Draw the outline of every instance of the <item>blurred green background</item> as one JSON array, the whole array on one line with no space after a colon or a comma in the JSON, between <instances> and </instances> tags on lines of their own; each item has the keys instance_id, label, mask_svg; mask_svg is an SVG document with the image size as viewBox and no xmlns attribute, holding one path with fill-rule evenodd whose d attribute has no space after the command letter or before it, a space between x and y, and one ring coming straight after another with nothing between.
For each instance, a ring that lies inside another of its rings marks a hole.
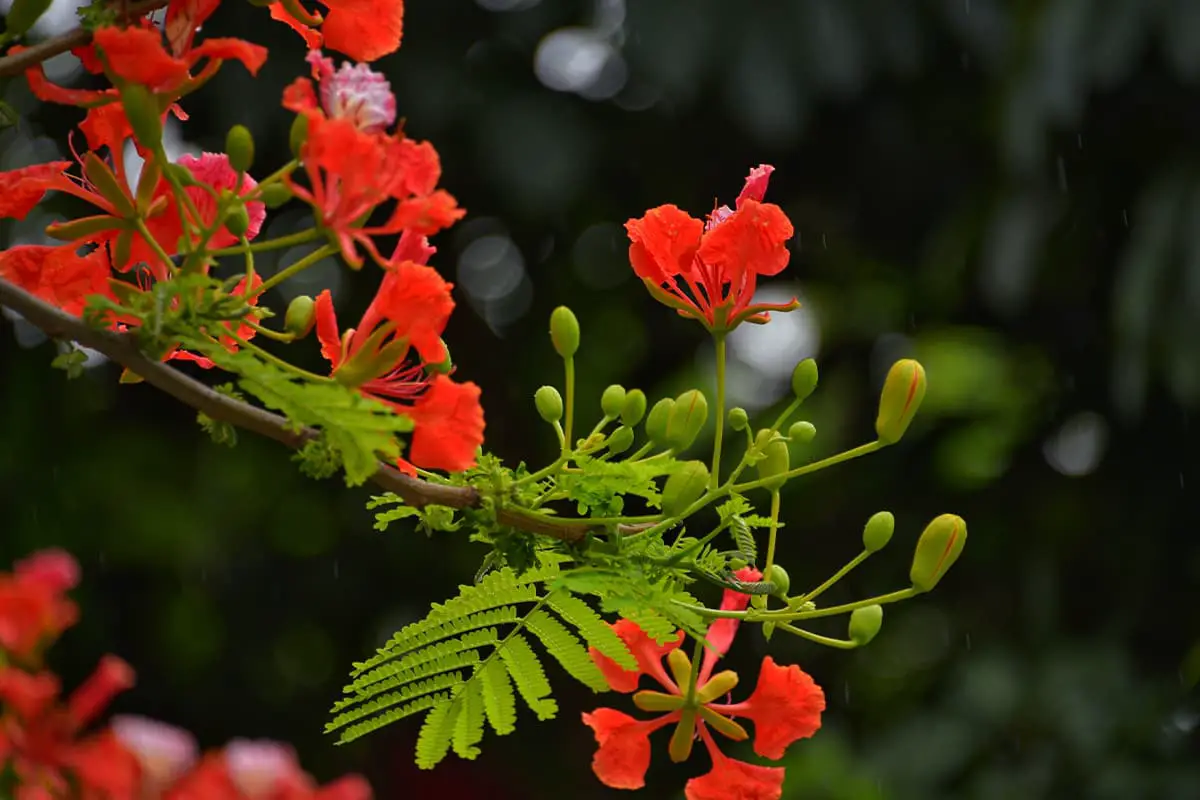
<instances>
[{"instance_id":1,"label":"blurred green background","mask_svg":"<svg viewBox=\"0 0 1200 800\"><path fill-rule=\"evenodd\" d=\"M972 538L961 561L933 594L889 609L880 638L859 653L833 652L777 635L771 654L810 670L829 695L823 731L789 750L786 797L831 799L1200 798L1200 558L1195 421L1200 382L1200 5L1188 0L927 0L909 3L831 0L731 4L707 0L411 0L402 50L377 64L391 78L409 134L432 140L443 156L445 184L470 215L438 240L434 264L458 286L459 309L446 335L462 376L483 386L490 448L512 462L544 463L554 443L529 402L538 385L559 380L545 325L554 305L571 304L584 326L580 395L591 410L608 382L642 387L653 398L712 381L711 355L700 329L652 302L628 267L622 223L653 205L672 201L698 215L735 197L750 166L776 165L769 195L796 223L792 266L762 291L801 296L805 309L733 339L735 399L763 419L774 412L796 359L816 356L822 383L803 414L818 427L812 458L870 439L876 393L891 361L913 354L927 365L930 390L918 421L902 445L787 486L781 556L796 586L817 584L856 552L862 523L880 508L897 514L894 543L827 596L836 603L904 586L910 546L927 520L947 510L968 518ZM588 769L594 742L577 715L598 702L558 671L562 717L541 725L525 714L517 736L487 739L482 758L420 773L411 764L415 720L340 749L320 732L351 663L474 574L482 548L400 527L380 535L362 505L370 492L301 478L283 448L245 436L233 451L210 443L187 410L147 386L117 386L113 365L99 365L74 383L48 366L54 349L20 323L0 335L0 562L48 545L67 546L83 562L82 623L56 648L55 661L69 684L80 680L103 651L117 652L136 665L141 681L115 707L178 723L213 747L236 735L288 739L319 778L361 769L384 797L598 798L623 796L600 785ZM193 119L175 132L178 150L219 149L230 124L246 123L258 137L260 175L283 163L290 117L277 104L284 85L306 71L299 40L259 9L227 3L203 33L242 35L270 45L272 57L255 82L234 64L185 104ZM0 167L11 168L62 153L77 109L35 106L18 81L2 90L24 118L0 136ZM272 300L333 285L347 326L370 299L377 273L354 274L329 262ZM661 733L644 797L678 797L685 778L708 770L704 755L672 768ZM38 241L45 222L75 210L55 200L24 223L0 226L0 244ZM732 657L748 682L766 646L753 634ZM280 235L307 223L302 209L275 214L264 235ZM61 81L79 81L69 56L49 65ZM314 345L305 342L298 359L319 367Z\"/></svg>"}]
</instances>

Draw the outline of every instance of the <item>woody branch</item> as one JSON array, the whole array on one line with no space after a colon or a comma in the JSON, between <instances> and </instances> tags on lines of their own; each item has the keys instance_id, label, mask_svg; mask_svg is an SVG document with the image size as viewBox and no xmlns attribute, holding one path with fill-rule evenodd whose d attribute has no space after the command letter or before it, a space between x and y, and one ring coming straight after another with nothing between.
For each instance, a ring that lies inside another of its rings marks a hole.
<instances>
[{"instance_id":1,"label":"woody branch","mask_svg":"<svg viewBox=\"0 0 1200 800\"><path fill-rule=\"evenodd\" d=\"M92 36L91 32L80 27L25 48L18 52L0 57L0 78L18 75L28 68L75 48L88 44ZM125 20L135 19L168 5L168 0L143 0L143 2L130 4L120 15Z\"/></svg>"},{"instance_id":2,"label":"woody branch","mask_svg":"<svg viewBox=\"0 0 1200 800\"><path fill-rule=\"evenodd\" d=\"M79 318L66 313L0 277L0 306L8 307L52 337L75 342L97 351L183 403L215 420L267 437L296 449L319 434L315 429L295 430L285 417L221 394L202 383L165 364L146 357L130 336L90 327ZM461 509L481 506L482 496L475 488L438 485L407 476L381 461L371 480L384 489L395 493L411 506L438 505ZM532 517L515 508L500 508L496 513L499 524L566 541L580 541L593 526L586 520L550 520Z\"/></svg>"}]
</instances>

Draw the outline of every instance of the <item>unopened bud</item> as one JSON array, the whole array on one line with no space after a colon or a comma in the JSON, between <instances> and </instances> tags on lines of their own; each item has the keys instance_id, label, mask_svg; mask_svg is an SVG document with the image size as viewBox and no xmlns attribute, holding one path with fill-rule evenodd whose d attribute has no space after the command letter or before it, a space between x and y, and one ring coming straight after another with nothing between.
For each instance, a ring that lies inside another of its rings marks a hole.
<instances>
[{"instance_id":1,"label":"unopened bud","mask_svg":"<svg viewBox=\"0 0 1200 800\"><path fill-rule=\"evenodd\" d=\"M706 422L708 410L707 400L702 392L692 389L676 397L667 426L667 444L677 452L683 451L693 443Z\"/></svg>"},{"instance_id":2,"label":"unopened bud","mask_svg":"<svg viewBox=\"0 0 1200 800\"><path fill-rule=\"evenodd\" d=\"M634 440L634 432L632 428L628 426L620 426L609 437L607 443L607 449L610 454L617 455L628 450Z\"/></svg>"},{"instance_id":3,"label":"unopened bud","mask_svg":"<svg viewBox=\"0 0 1200 800\"><path fill-rule=\"evenodd\" d=\"M120 91L121 103L136 139L146 150L156 151L161 143L162 133L162 120L157 98L147 87L136 83L128 83Z\"/></svg>"},{"instance_id":4,"label":"unopened bud","mask_svg":"<svg viewBox=\"0 0 1200 800\"><path fill-rule=\"evenodd\" d=\"M815 438L816 430L815 426L811 422L805 421L799 421L792 424L789 429L788 438L799 444L808 444Z\"/></svg>"},{"instance_id":5,"label":"unopened bud","mask_svg":"<svg viewBox=\"0 0 1200 800\"><path fill-rule=\"evenodd\" d=\"M811 395L818 383L818 371L816 361L809 358L801 361L795 366L791 378L791 384L792 390L797 400L802 401Z\"/></svg>"},{"instance_id":6,"label":"unopened bud","mask_svg":"<svg viewBox=\"0 0 1200 800\"><path fill-rule=\"evenodd\" d=\"M881 511L873 515L865 525L862 538L865 551L877 552L887 545L893 535L895 524L894 516L891 512Z\"/></svg>"},{"instance_id":7,"label":"unopened bud","mask_svg":"<svg viewBox=\"0 0 1200 800\"><path fill-rule=\"evenodd\" d=\"M729 427L735 431L741 431L747 429L749 424L748 414L744 408L740 407L735 407L730 409L727 418Z\"/></svg>"},{"instance_id":8,"label":"unopened bud","mask_svg":"<svg viewBox=\"0 0 1200 800\"><path fill-rule=\"evenodd\" d=\"M622 423L627 426L634 426L643 419L647 406L647 397L641 389L633 389L626 392L625 401L620 413Z\"/></svg>"},{"instance_id":9,"label":"unopened bud","mask_svg":"<svg viewBox=\"0 0 1200 800\"><path fill-rule=\"evenodd\" d=\"M287 308L285 315L285 329L297 338L304 338L310 333L315 323L315 304L313 298L307 295L298 295L292 299Z\"/></svg>"},{"instance_id":10,"label":"unopened bud","mask_svg":"<svg viewBox=\"0 0 1200 800\"><path fill-rule=\"evenodd\" d=\"M601 408L606 417L613 419L619 417L623 409L626 398L626 390L621 385L613 384L606 388L602 394L601 401Z\"/></svg>"},{"instance_id":11,"label":"unopened bud","mask_svg":"<svg viewBox=\"0 0 1200 800\"><path fill-rule=\"evenodd\" d=\"M849 637L857 646L864 646L873 640L881 628L883 616L883 610L881 605L877 604L856 609L852 612L848 627Z\"/></svg>"},{"instance_id":12,"label":"unopened bud","mask_svg":"<svg viewBox=\"0 0 1200 800\"><path fill-rule=\"evenodd\" d=\"M669 421L675 402L672 398L663 398L654 405L646 418L645 427L646 434L653 444L658 447L666 447L668 426Z\"/></svg>"},{"instance_id":13,"label":"unopened bud","mask_svg":"<svg viewBox=\"0 0 1200 800\"><path fill-rule=\"evenodd\" d=\"M546 385L537 390L534 397L537 410L540 417L547 422L552 424L561 420L564 411L563 400L558 390L551 386Z\"/></svg>"},{"instance_id":14,"label":"unopened bud","mask_svg":"<svg viewBox=\"0 0 1200 800\"><path fill-rule=\"evenodd\" d=\"M702 461L686 461L669 477L662 492L661 507L666 517L678 517L704 493L710 478L709 470Z\"/></svg>"},{"instance_id":15,"label":"unopened bud","mask_svg":"<svg viewBox=\"0 0 1200 800\"><path fill-rule=\"evenodd\" d=\"M763 579L770 582L773 586L772 596L779 598L786 601L790 587L790 577L784 568L778 564L772 564L770 568L763 574Z\"/></svg>"},{"instance_id":16,"label":"unopened bud","mask_svg":"<svg viewBox=\"0 0 1200 800\"><path fill-rule=\"evenodd\" d=\"M83 160L83 171L85 176L99 194L111 203L122 218L131 218L135 216L136 212L133 204L127 193L128 189L123 182L119 181L108 165L93 152L88 152Z\"/></svg>"},{"instance_id":17,"label":"unopened bud","mask_svg":"<svg viewBox=\"0 0 1200 800\"><path fill-rule=\"evenodd\" d=\"M901 439L920 406L926 390L926 378L924 369L921 364L912 359L903 359L895 363L889 371L882 389L876 427L878 439L885 444L893 444Z\"/></svg>"},{"instance_id":18,"label":"unopened bud","mask_svg":"<svg viewBox=\"0 0 1200 800\"><path fill-rule=\"evenodd\" d=\"M559 306L552 312L550 320L550 334L553 346L557 353L563 358L571 358L579 348L580 340L580 328L576 317L572 311L565 306Z\"/></svg>"},{"instance_id":19,"label":"unopened bud","mask_svg":"<svg viewBox=\"0 0 1200 800\"><path fill-rule=\"evenodd\" d=\"M254 159L255 149L253 138L251 133L245 126L238 124L231 127L227 134L226 143L226 153L228 157L230 166L237 172L243 173L249 171Z\"/></svg>"},{"instance_id":20,"label":"unopened bud","mask_svg":"<svg viewBox=\"0 0 1200 800\"><path fill-rule=\"evenodd\" d=\"M965 521L959 516L951 514L943 514L934 519L922 533L917 544L910 572L910 578L915 589L921 592L927 592L934 588L962 553L967 537L967 529Z\"/></svg>"},{"instance_id":21,"label":"unopened bud","mask_svg":"<svg viewBox=\"0 0 1200 800\"><path fill-rule=\"evenodd\" d=\"M250 222L248 213L244 205L239 203L230 207L226 214L225 221L225 228L232 234L240 238L245 235L249 228Z\"/></svg>"},{"instance_id":22,"label":"unopened bud","mask_svg":"<svg viewBox=\"0 0 1200 800\"><path fill-rule=\"evenodd\" d=\"M299 114L294 120L290 129L289 136L289 145L292 153L297 159L301 159L301 154L308 137L308 118L303 114Z\"/></svg>"},{"instance_id":23,"label":"unopened bud","mask_svg":"<svg viewBox=\"0 0 1200 800\"><path fill-rule=\"evenodd\" d=\"M765 640L769 642L772 637L777 623L770 621L762 623L761 629Z\"/></svg>"},{"instance_id":24,"label":"unopened bud","mask_svg":"<svg viewBox=\"0 0 1200 800\"><path fill-rule=\"evenodd\" d=\"M790 453L786 440L776 436L770 429L761 429L756 436L755 447L759 449L763 456L755 465L760 479L771 479L762 485L771 490L778 490L786 481L784 474L790 469Z\"/></svg>"},{"instance_id":25,"label":"unopened bud","mask_svg":"<svg viewBox=\"0 0 1200 800\"><path fill-rule=\"evenodd\" d=\"M262 187L259 195L268 209L275 209L290 201L294 196L293 192L285 184L279 183L271 183Z\"/></svg>"}]
</instances>

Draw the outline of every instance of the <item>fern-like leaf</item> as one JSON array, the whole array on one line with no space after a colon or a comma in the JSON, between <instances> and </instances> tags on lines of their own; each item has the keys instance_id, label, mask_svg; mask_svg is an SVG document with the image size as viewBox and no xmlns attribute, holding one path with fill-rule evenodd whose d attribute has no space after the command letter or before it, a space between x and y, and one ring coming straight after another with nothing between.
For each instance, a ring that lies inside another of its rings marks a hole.
<instances>
[{"instance_id":1,"label":"fern-like leaf","mask_svg":"<svg viewBox=\"0 0 1200 800\"><path fill-rule=\"evenodd\" d=\"M575 636L561 623L543 609L539 609L530 615L526 623L528 627L569 674L598 693L606 691L610 688L604 676Z\"/></svg>"}]
</instances>

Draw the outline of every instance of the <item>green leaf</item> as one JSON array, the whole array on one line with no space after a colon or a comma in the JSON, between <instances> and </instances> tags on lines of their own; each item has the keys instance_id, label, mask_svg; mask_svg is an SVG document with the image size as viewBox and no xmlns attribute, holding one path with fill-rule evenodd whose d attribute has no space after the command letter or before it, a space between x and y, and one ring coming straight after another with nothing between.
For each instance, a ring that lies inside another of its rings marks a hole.
<instances>
[{"instance_id":1,"label":"green leaf","mask_svg":"<svg viewBox=\"0 0 1200 800\"><path fill-rule=\"evenodd\" d=\"M76 379L81 376L88 357L84 351L70 344L69 349L55 357L51 363L52 367L65 371L68 379Z\"/></svg>"}]
</instances>

